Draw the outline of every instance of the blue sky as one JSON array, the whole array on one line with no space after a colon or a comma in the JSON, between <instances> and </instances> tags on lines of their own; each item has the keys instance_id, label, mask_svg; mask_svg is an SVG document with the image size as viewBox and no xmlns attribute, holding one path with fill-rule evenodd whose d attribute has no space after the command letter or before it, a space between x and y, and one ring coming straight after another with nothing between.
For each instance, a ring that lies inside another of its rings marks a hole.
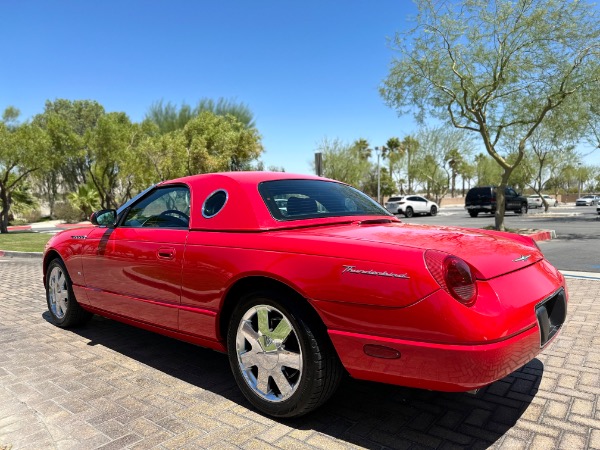
<instances>
[{"instance_id":1,"label":"blue sky","mask_svg":"<svg viewBox=\"0 0 600 450\"><path fill-rule=\"evenodd\" d=\"M0 110L12 104L21 110L23 121L43 111L45 100L60 98L97 100L109 111L125 111L134 122L142 120L149 106L160 98L178 104L185 101L193 105L201 98L228 98L247 104L254 113L266 151L262 158L266 165L284 166L287 172L308 173L317 143L324 137L341 139L350 142L363 136L374 146L383 144L390 136L402 137L415 128L411 117L399 118L395 112L384 105L377 91L393 58L387 38L406 25L407 14L415 13L410 0L346 1L207 1L53 1L11 1L0 4L0 38L3 44L0 78Z\"/></svg>"},{"instance_id":2,"label":"blue sky","mask_svg":"<svg viewBox=\"0 0 600 450\"><path fill-rule=\"evenodd\" d=\"M135 121L141 121L150 105L160 99L178 104L184 101L193 105L201 98L228 98L247 104L253 112L266 150L262 158L266 165L283 166L288 172L309 173L317 144L325 137L349 142L362 137L374 146L383 144L391 136L403 137L417 128L411 116L400 117L383 103L377 89L387 73L393 54L387 39L409 26L408 17L416 11L410 0L345 1L191 1L33 1L5 1L0 4L0 38L3 45L0 79L0 110L11 104L21 110L23 121L43 111L45 101L59 98L96 100L109 111L124 111Z\"/></svg>"}]
</instances>

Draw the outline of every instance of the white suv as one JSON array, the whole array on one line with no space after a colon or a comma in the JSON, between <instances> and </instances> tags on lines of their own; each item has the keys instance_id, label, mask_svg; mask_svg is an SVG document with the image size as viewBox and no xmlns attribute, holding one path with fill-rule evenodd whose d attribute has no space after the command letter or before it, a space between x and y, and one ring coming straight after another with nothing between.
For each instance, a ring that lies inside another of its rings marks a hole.
<instances>
[{"instance_id":1,"label":"white suv","mask_svg":"<svg viewBox=\"0 0 600 450\"><path fill-rule=\"evenodd\" d=\"M407 217L411 217L415 214L426 214L434 216L438 213L439 207L435 202L430 201L423 197L418 195L408 195L404 196L393 196L386 202L385 206L388 211L394 214L402 214Z\"/></svg>"}]
</instances>

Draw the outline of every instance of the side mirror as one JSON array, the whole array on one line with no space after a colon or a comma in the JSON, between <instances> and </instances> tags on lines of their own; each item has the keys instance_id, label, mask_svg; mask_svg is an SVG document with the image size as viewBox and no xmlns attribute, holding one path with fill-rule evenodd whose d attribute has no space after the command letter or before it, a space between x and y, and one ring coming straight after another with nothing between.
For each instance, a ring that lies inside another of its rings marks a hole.
<instances>
[{"instance_id":1,"label":"side mirror","mask_svg":"<svg viewBox=\"0 0 600 450\"><path fill-rule=\"evenodd\" d=\"M117 214L116 210L112 209L105 209L107 210L102 210L92 213L90 217L90 220L93 225L106 226L110 226L115 224L116 220Z\"/></svg>"}]
</instances>

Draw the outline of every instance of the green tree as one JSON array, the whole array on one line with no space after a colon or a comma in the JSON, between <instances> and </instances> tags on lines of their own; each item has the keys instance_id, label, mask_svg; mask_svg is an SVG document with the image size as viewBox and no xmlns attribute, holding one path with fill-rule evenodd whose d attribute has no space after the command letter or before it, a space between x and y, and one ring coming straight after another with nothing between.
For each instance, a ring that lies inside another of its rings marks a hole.
<instances>
[{"instance_id":1,"label":"green tree","mask_svg":"<svg viewBox=\"0 0 600 450\"><path fill-rule=\"evenodd\" d=\"M383 157L388 160L388 173L393 180L396 173L397 184L401 184L400 181L403 180L402 176L402 171L405 153L405 149L400 139L396 137L392 137L387 140L384 149Z\"/></svg>"},{"instance_id":2,"label":"green tree","mask_svg":"<svg viewBox=\"0 0 600 450\"><path fill-rule=\"evenodd\" d=\"M352 145L354 150L359 158L363 160L367 160L371 157L372 151L369 144L368 140L362 138L358 138Z\"/></svg>"},{"instance_id":3,"label":"green tree","mask_svg":"<svg viewBox=\"0 0 600 450\"><path fill-rule=\"evenodd\" d=\"M133 176L123 169L130 153L135 151L137 139L139 138L138 127L134 126L124 112L112 112L104 115L98 120L96 127L88 132L85 137L85 167L89 180L97 192L100 198L100 204L102 208L115 208L125 200L130 197L133 184Z\"/></svg>"},{"instance_id":4,"label":"green tree","mask_svg":"<svg viewBox=\"0 0 600 450\"><path fill-rule=\"evenodd\" d=\"M43 168L46 160L45 149L47 148L46 135L39 127L28 123L22 124L17 123L19 112L15 107L5 108L0 125L0 233L7 233L9 214L14 195L24 184L29 174Z\"/></svg>"},{"instance_id":5,"label":"green tree","mask_svg":"<svg viewBox=\"0 0 600 450\"><path fill-rule=\"evenodd\" d=\"M394 40L399 57L395 60L381 92L388 104L402 111L415 108L420 121L430 114L461 129L477 133L487 152L502 169L495 224L497 229L504 230L504 188L525 155L526 143L550 111L564 107L582 92L597 90L600 77L600 22L597 11L588 2L565 0L460 0L452 2L441 0L419 0L415 28L405 35L398 34ZM499 143L509 129L519 136L518 151L511 162L500 152Z\"/></svg>"},{"instance_id":6,"label":"green tree","mask_svg":"<svg viewBox=\"0 0 600 450\"><path fill-rule=\"evenodd\" d=\"M207 111L219 116L223 116L232 115L247 128L255 128L254 117L252 112L247 105L223 98L219 98L216 102L212 99L204 98L197 103L196 107L192 107L188 104L184 102L179 107L172 103L161 100L154 103L150 106L146 115L146 119L155 123L158 127L160 133L167 133L182 129L194 118Z\"/></svg>"},{"instance_id":7,"label":"green tree","mask_svg":"<svg viewBox=\"0 0 600 450\"><path fill-rule=\"evenodd\" d=\"M33 120L34 124L45 130L48 137L48 148L46 169L34 172L33 177L36 183L36 189L46 201L50 208L50 214L54 216L54 205L58 197L62 194L61 189L68 192L76 191L79 186L87 183L89 177L87 159L86 135L96 127L99 119L105 114L104 108L97 102L88 100L74 100L58 99L54 101L46 101L44 112L35 116Z\"/></svg>"},{"instance_id":8,"label":"green tree","mask_svg":"<svg viewBox=\"0 0 600 450\"><path fill-rule=\"evenodd\" d=\"M472 153L472 139L461 130L446 126L428 128L423 128L417 133L416 138L420 146L420 151L412 160L413 169L415 180L421 183L424 187L428 196L433 196L436 202L440 202L442 198L450 189L456 176L458 165L458 159L463 157L468 158Z\"/></svg>"},{"instance_id":9,"label":"green tree","mask_svg":"<svg viewBox=\"0 0 600 450\"><path fill-rule=\"evenodd\" d=\"M249 128L231 115L221 116L205 110L187 123L184 128L163 134L153 133L151 122L143 123L144 130L142 134L146 136L139 144L139 157L143 162L143 173L137 178L145 178L155 182L166 179L202 173L235 170L242 170L251 166L252 162L259 158L263 150L260 136L256 128Z\"/></svg>"},{"instance_id":10,"label":"green tree","mask_svg":"<svg viewBox=\"0 0 600 450\"><path fill-rule=\"evenodd\" d=\"M402 144L403 152L406 156L406 167L407 189L408 194L413 193L413 187L412 183L415 175L415 170L414 166L412 162L416 157L420 149L420 145L418 140L414 136L408 135L402 140Z\"/></svg>"},{"instance_id":11,"label":"green tree","mask_svg":"<svg viewBox=\"0 0 600 450\"><path fill-rule=\"evenodd\" d=\"M80 210L82 214L82 218L88 218L91 214L93 212L97 210L101 207L98 191L88 184L80 186L77 191L69 193L67 197L72 206Z\"/></svg>"},{"instance_id":12,"label":"green tree","mask_svg":"<svg viewBox=\"0 0 600 450\"><path fill-rule=\"evenodd\" d=\"M475 167L475 171L476 185L481 186L496 186L499 184L501 176L501 169L489 155L480 153L474 157Z\"/></svg>"},{"instance_id":13,"label":"green tree","mask_svg":"<svg viewBox=\"0 0 600 450\"><path fill-rule=\"evenodd\" d=\"M361 190L373 198L377 199L378 187L378 179L377 168L375 164L371 164L370 170L367 173L361 184L356 186ZM382 197L390 196L396 192L396 185L387 168L383 167L380 167L379 182L379 190Z\"/></svg>"},{"instance_id":14,"label":"green tree","mask_svg":"<svg viewBox=\"0 0 600 450\"><path fill-rule=\"evenodd\" d=\"M530 140L523 166L528 176L528 183L535 193L540 194L546 189L550 180L560 178L560 173L566 168L578 162L579 157L575 151L576 140L574 136L565 135L565 130L569 130L560 126L561 124L553 121L552 117L535 131ZM545 211L548 211L550 205L546 201L542 196Z\"/></svg>"},{"instance_id":15,"label":"green tree","mask_svg":"<svg viewBox=\"0 0 600 450\"><path fill-rule=\"evenodd\" d=\"M368 175L371 165L369 161L359 156L359 150L354 144L350 145L345 143L338 139L329 140L331 139L324 138L318 145L316 151L321 152L323 161L323 176L328 178L337 180L351 185L360 189Z\"/></svg>"}]
</instances>

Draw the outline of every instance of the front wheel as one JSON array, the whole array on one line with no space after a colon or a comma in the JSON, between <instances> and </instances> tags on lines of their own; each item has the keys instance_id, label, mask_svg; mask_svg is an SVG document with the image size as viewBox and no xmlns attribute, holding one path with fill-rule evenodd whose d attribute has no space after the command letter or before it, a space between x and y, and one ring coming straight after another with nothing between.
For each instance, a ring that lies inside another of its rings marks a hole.
<instances>
[{"instance_id":1,"label":"front wheel","mask_svg":"<svg viewBox=\"0 0 600 450\"><path fill-rule=\"evenodd\" d=\"M236 381L243 394L256 408L266 414L277 417L297 417L316 409L334 393L341 379L342 367L327 335L309 316L299 304L290 302L287 297L275 292L255 292L245 297L235 309L229 324L227 339L229 360Z\"/></svg>"},{"instance_id":2,"label":"front wheel","mask_svg":"<svg viewBox=\"0 0 600 450\"><path fill-rule=\"evenodd\" d=\"M48 308L53 322L58 326L62 328L66 328L81 325L89 320L94 315L83 309L77 301L73 292L71 280L64 264L60 259L54 259L49 263L46 274L46 293Z\"/></svg>"},{"instance_id":3,"label":"front wheel","mask_svg":"<svg viewBox=\"0 0 600 450\"><path fill-rule=\"evenodd\" d=\"M432 205L434 206L431 206L430 210L430 214L431 216L435 216L437 215L437 211L438 211L436 206Z\"/></svg>"},{"instance_id":4,"label":"front wheel","mask_svg":"<svg viewBox=\"0 0 600 450\"><path fill-rule=\"evenodd\" d=\"M478 215L478 211L469 210L469 215L473 218L477 217Z\"/></svg>"},{"instance_id":5,"label":"front wheel","mask_svg":"<svg viewBox=\"0 0 600 450\"><path fill-rule=\"evenodd\" d=\"M408 207L405 209L404 216L408 218L413 217L414 213L412 207Z\"/></svg>"}]
</instances>

